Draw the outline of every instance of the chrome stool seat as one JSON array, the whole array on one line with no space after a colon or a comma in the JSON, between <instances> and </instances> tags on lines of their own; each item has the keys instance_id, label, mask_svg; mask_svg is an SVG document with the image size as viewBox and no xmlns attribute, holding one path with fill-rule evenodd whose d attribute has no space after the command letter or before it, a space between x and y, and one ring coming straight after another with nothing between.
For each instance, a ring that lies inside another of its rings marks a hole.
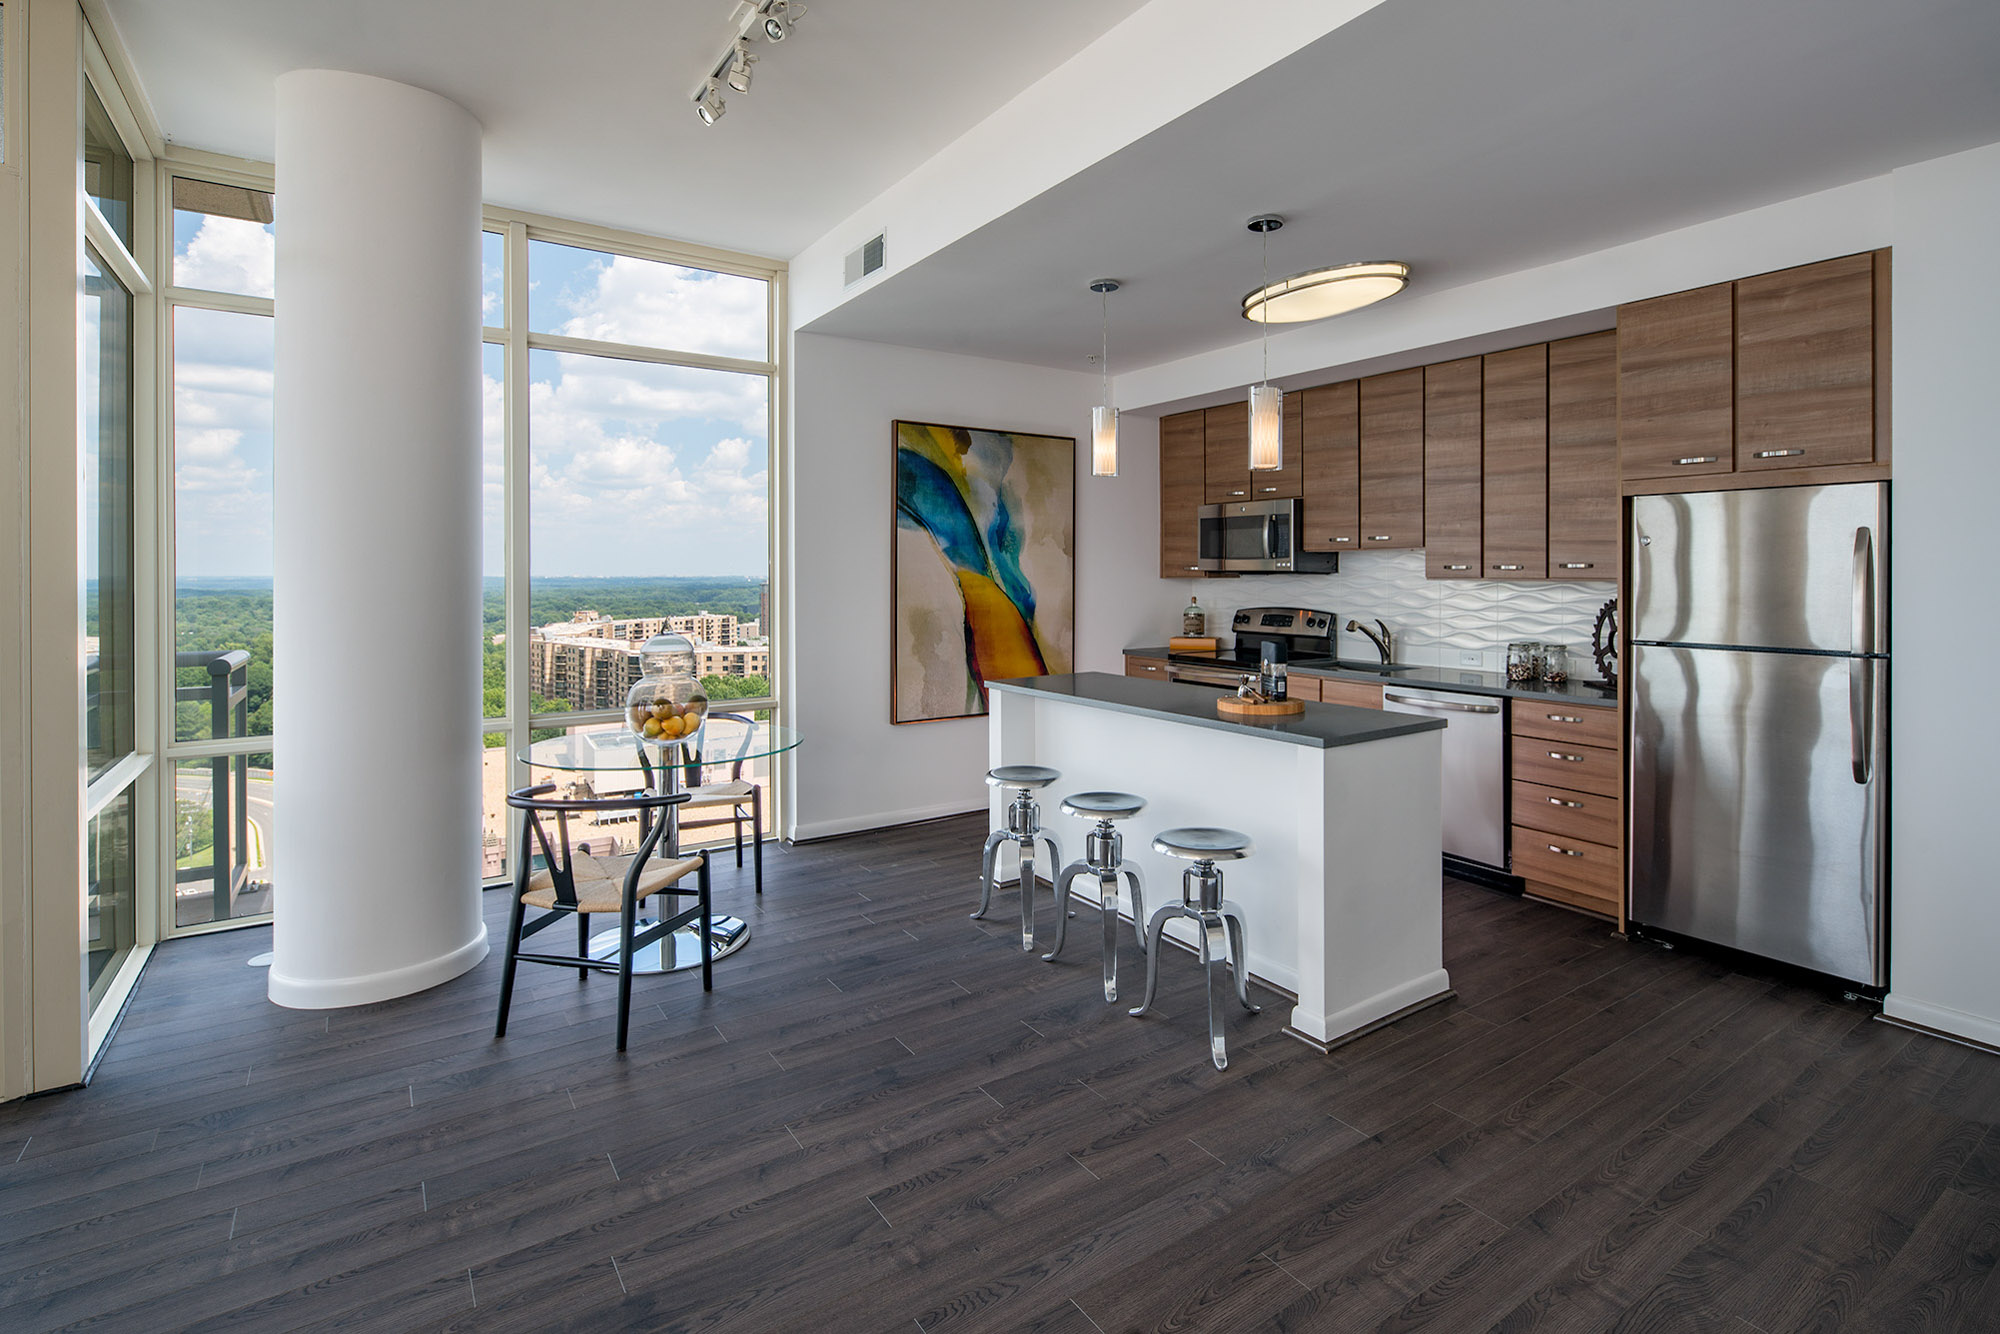
<instances>
[{"instance_id":1,"label":"chrome stool seat","mask_svg":"<svg viewBox=\"0 0 2000 1334\"><path fill-rule=\"evenodd\" d=\"M1247 858L1254 851L1250 837L1237 831L1212 827L1182 827L1163 831L1154 838L1151 849L1158 853L1191 861L1192 865L1183 873L1181 902L1164 905L1153 914L1147 930L1147 983L1143 1003L1128 1012L1137 1018L1149 1009L1156 995L1157 973L1164 928L1170 917L1192 918L1197 924L1200 957L1206 973L1212 1062L1219 1071L1228 1067L1222 1022L1222 1002L1228 986L1223 969L1233 972L1236 997L1246 1010L1256 1014L1262 1008L1248 999L1246 927L1240 908L1223 897L1223 877L1215 862Z\"/></svg>"},{"instance_id":2,"label":"chrome stool seat","mask_svg":"<svg viewBox=\"0 0 2000 1334\"><path fill-rule=\"evenodd\" d=\"M1106 1002L1117 1000L1117 937L1121 903L1119 889L1120 876L1130 880L1134 931L1140 949L1145 952L1143 887L1137 867L1124 862L1121 837L1114 822L1137 815L1146 805L1145 799L1125 792L1093 791L1069 795L1061 804L1062 814L1097 820L1095 828L1087 834L1083 859L1064 868L1056 883L1056 939L1043 961L1054 962L1064 947L1072 881L1087 873L1098 880L1102 936L1103 985Z\"/></svg>"},{"instance_id":3,"label":"chrome stool seat","mask_svg":"<svg viewBox=\"0 0 2000 1334\"><path fill-rule=\"evenodd\" d=\"M1010 841L1018 844L1020 856L1021 928L1022 950L1032 952L1034 945L1035 852L1037 841L1046 844L1050 857L1048 865L1052 876L1062 864L1062 854L1054 836L1040 828L1039 807L1032 794L1060 779L1060 771L1042 766L1014 765L992 768L986 775L987 785L1015 793L1007 809L1005 827L992 832L984 845L982 861L981 897L978 909L969 916L977 920L984 917L990 906L999 847Z\"/></svg>"}]
</instances>

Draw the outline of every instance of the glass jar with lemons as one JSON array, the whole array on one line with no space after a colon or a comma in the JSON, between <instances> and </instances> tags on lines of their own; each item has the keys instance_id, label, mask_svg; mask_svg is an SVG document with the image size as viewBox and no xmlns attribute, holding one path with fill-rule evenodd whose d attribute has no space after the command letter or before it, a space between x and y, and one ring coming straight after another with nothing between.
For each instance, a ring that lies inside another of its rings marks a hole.
<instances>
[{"instance_id":1,"label":"glass jar with lemons","mask_svg":"<svg viewBox=\"0 0 2000 1334\"><path fill-rule=\"evenodd\" d=\"M640 649L641 676L628 693L625 718L633 732L646 739L664 744L676 742L691 745L701 730L709 704L697 674L694 645L683 636L667 632L652 637Z\"/></svg>"}]
</instances>

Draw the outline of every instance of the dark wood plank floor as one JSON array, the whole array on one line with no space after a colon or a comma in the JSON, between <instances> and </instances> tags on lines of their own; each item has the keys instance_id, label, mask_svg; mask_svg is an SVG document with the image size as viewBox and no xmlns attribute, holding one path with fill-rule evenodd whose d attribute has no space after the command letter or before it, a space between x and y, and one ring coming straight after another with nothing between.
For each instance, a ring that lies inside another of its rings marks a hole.
<instances>
[{"instance_id":1,"label":"dark wood plank floor","mask_svg":"<svg viewBox=\"0 0 2000 1334\"><path fill-rule=\"evenodd\" d=\"M1197 968L1180 953L1163 959L1163 1014L1139 1021L1101 1003L1088 909L1059 965L1022 955L1002 895L990 925L969 922L982 824L972 818L773 853L761 903L732 866L719 874L719 898L755 925L751 947L719 966L712 996L687 975L639 981L631 1051L612 1053L612 982L525 966L508 1038L491 1039L498 957L451 984L394 1003L329 1013L283 1011L263 1001L259 930L163 946L91 1088L0 1108L0 1328L19 1330L1031 1330L1988 1331L2000 1329L2000 1059L1874 1022L1867 1011L1696 958L1614 939L1601 922L1446 883L1447 960L1459 997L1324 1057L1282 1036L1283 1007L1232 1017L1230 1070L1208 1066ZM497 940L506 902L487 896Z\"/></svg>"}]
</instances>

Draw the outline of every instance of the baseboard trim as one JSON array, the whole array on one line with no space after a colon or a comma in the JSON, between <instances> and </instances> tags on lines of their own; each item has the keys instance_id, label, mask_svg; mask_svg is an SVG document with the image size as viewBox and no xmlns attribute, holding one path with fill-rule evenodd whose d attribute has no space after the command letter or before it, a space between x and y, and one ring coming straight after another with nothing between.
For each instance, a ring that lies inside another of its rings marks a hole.
<instances>
[{"instance_id":1,"label":"baseboard trim","mask_svg":"<svg viewBox=\"0 0 2000 1334\"><path fill-rule=\"evenodd\" d=\"M969 806L956 802L860 816L798 824L789 841L796 843L811 843L850 835L931 822L937 820L984 812L989 808L983 804Z\"/></svg>"},{"instance_id":2,"label":"baseboard trim","mask_svg":"<svg viewBox=\"0 0 2000 1334\"><path fill-rule=\"evenodd\" d=\"M435 987L465 974L486 958L489 948L486 926L481 922L473 938L443 955L397 969L356 977L325 979L287 977L273 964L266 982L269 1001L282 1007L305 1010L344 1008L397 998Z\"/></svg>"},{"instance_id":3,"label":"baseboard trim","mask_svg":"<svg viewBox=\"0 0 2000 1334\"><path fill-rule=\"evenodd\" d=\"M1992 1052L2000 1052L2000 1022L1949 1007L1901 998L1892 992L1884 1001L1881 1017L1886 1022Z\"/></svg>"}]
</instances>

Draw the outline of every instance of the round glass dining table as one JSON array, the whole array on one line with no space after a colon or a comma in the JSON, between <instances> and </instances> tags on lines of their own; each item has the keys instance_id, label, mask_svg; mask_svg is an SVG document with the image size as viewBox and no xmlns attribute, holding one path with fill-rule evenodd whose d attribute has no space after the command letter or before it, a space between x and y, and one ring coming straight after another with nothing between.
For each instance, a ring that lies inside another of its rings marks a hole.
<instances>
[{"instance_id":1,"label":"round glass dining table","mask_svg":"<svg viewBox=\"0 0 2000 1334\"><path fill-rule=\"evenodd\" d=\"M517 756L530 770L585 775L594 796L644 789L666 794L682 790L682 785L699 786L704 776L795 749L803 740L797 730L738 715L711 715L695 738L666 741L642 737L620 723L580 727L521 748ZM700 965L700 939L691 923L636 954L633 965L634 974L673 972ZM740 918L718 914L708 918L712 958L719 959L740 950L749 941L750 926ZM616 959L621 935L616 927L594 935L588 944L591 957ZM673 806L665 814L668 825L655 856L678 856L679 806ZM657 919L640 919L634 929L645 930Z\"/></svg>"}]
</instances>

